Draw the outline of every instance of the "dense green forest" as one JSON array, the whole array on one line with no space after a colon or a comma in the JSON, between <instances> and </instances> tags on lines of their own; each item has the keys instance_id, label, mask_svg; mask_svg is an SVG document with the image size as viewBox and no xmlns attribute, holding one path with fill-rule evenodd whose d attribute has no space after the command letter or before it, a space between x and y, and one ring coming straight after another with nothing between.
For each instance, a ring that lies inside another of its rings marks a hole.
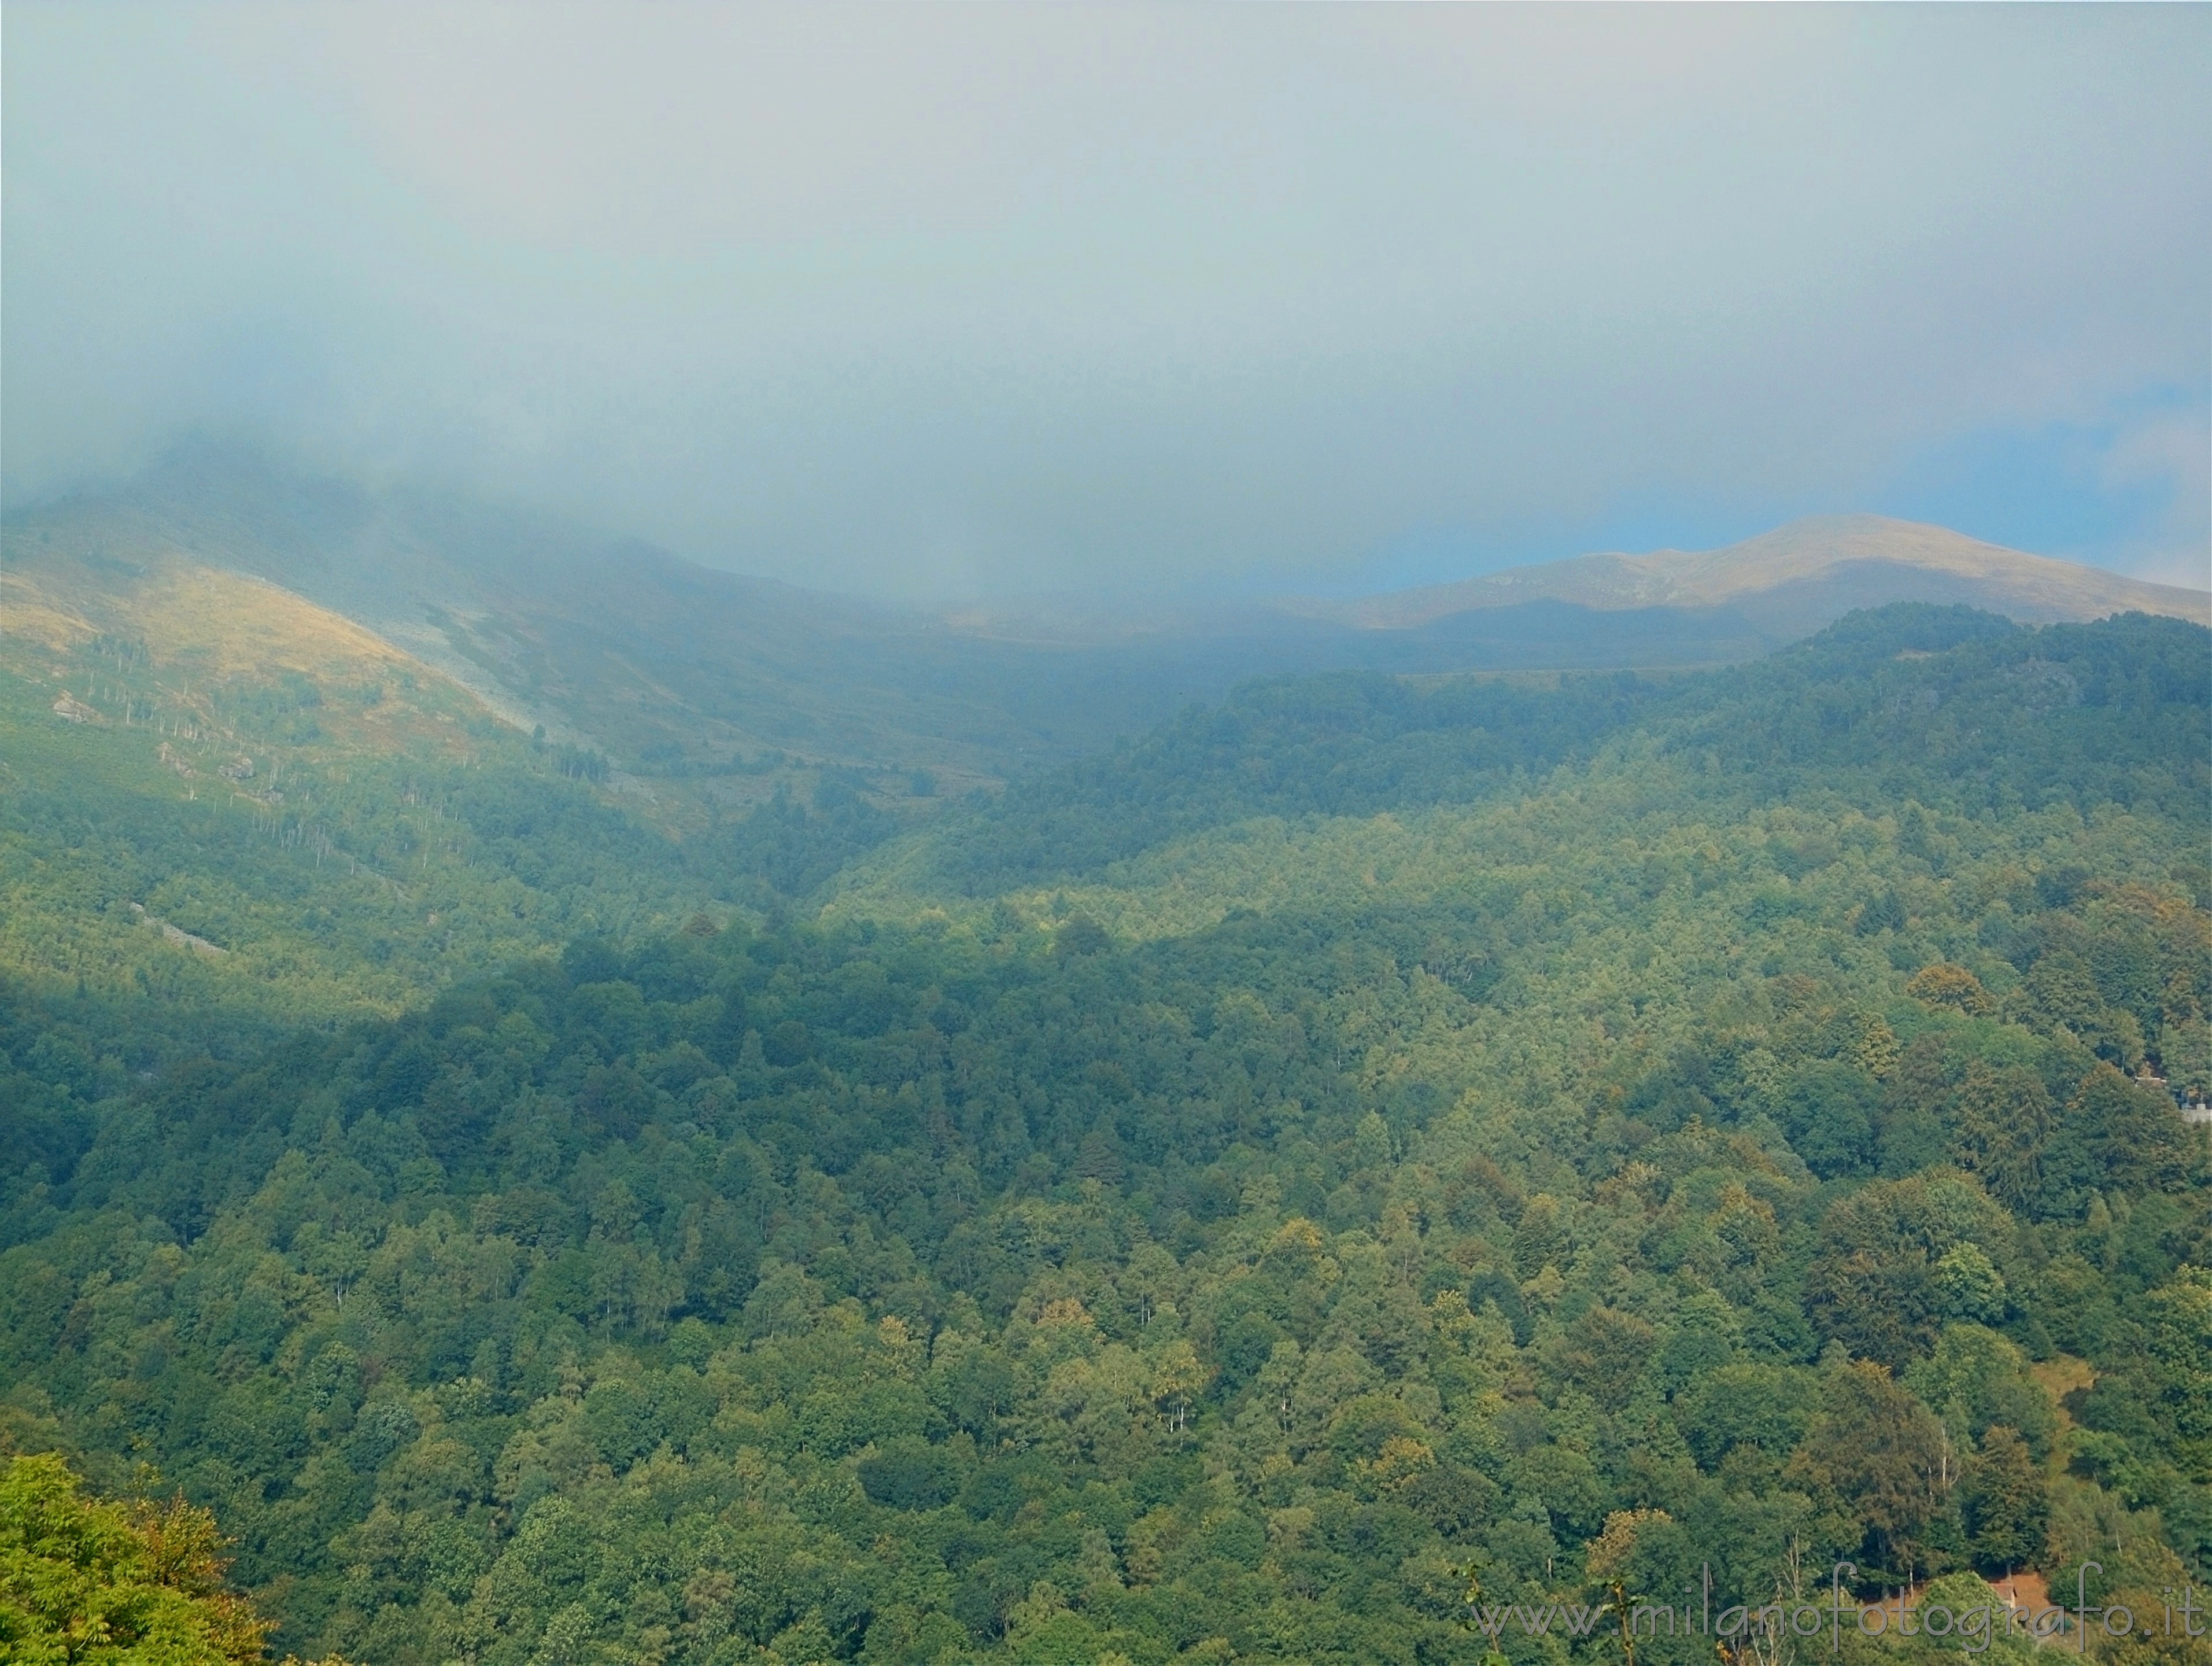
<instances>
[{"instance_id":1,"label":"dense green forest","mask_svg":"<svg viewBox=\"0 0 2212 1666\"><path fill-rule=\"evenodd\" d=\"M474 883L541 897L566 946L441 979L385 1012L286 1009L196 1045L197 1005L247 991L22 976L0 992L9 1179L0 1229L0 1450L61 1450L109 1493L183 1496L215 1511L282 1650L369 1663L1403 1661L1611 1659L1620 1635L1471 1627L1468 1604L1640 1602L1716 1608L1824 1590L1838 1559L1859 1596L2031 1571L2148 1618L2133 1637L2079 1639L2106 1659L2207 1660L2204 1642L2142 1632L2212 1555L2212 1155L2175 1097L2212 1086L2212 637L2142 616L2031 631L1960 609L1865 613L1757 665L1668 678L1314 678L1255 684L1129 745L906 830L857 787L674 845L536 756L429 782ZM16 893L137 860L97 783L3 800ZM1711 1637L1638 1637L1653 1666L1709 1661ZM1957 1644L1852 1640L1854 1659L1948 1654ZM348 933L379 907L312 893Z\"/></svg>"}]
</instances>

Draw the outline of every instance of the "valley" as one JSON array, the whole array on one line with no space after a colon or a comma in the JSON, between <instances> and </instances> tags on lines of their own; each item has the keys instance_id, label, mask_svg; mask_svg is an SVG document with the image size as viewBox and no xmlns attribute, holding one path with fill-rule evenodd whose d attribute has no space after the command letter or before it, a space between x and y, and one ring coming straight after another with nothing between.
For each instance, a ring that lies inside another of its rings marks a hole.
<instances>
[{"instance_id":1,"label":"valley","mask_svg":"<svg viewBox=\"0 0 2212 1666\"><path fill-rule=\"evenodd\" d=\"M3 3L0 61L0 1666L2212 1666L2212 6L1142 5Z\"/></svg>"},{"instance_id":2,"label":"valley","mask_svg":"<svg viewBox=\"0 0 2212 1666\"><path fill-rule=\"evenodd\" d=\"M2212 1151L2175 1105L2212 1087L2212 873L2203 848L2212 635L2179 617L2038 623L1912 599L1672 666L1677 615L1623 617L1629 665L1498 666L1480 641L1354 625L1173 646L994 641L627 555L517 593L431 559L405 607L260 528L225 545L173 516L125 538L112 508L9 526L0 642L1 1444L62 1455L104 1493L182 1496L213 1511L280 1650L394 1666L472 1661L1479 1660L1466 1603L1600 1602L1612 1580L1764 1602L1803 1563L1856 1562L1858 1594L1972 1602L2004 1573L2102 1560L2097 1597L2148 1611L2212 1549L2205 1430ZM1595 1660L1609 1641L1505 1635L1509 1661ZM1638 1639L1650 1660L1695 1666L1705 1639ZM1929 1647L1852 1641L1868 1665Z\"/></svg>"}]
</instances>

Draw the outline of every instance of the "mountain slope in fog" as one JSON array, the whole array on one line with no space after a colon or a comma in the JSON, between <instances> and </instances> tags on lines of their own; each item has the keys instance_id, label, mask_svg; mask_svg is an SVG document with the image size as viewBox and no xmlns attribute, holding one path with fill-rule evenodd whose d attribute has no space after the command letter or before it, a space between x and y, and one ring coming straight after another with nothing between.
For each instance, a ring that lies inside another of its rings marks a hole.
<instances>
[{"instance_id":1,"label":"mountain slope in fog","mask_svg":"<svg viewBox=\"0 0 2212 1666\"><path fill-rule=\"evenodd\" d=\"M1643 612L1657 609L1732 609L1761 630L1785 638L1808 633L1855 609L1908 600L1971 605L2029 623L2078 622L2131 611L2207 622L2212 602L2205 594L1990 544L1943 527L1868 514L1809 517L1720 550L1691 552L1667 550L1640 556L1607 552L1523 567L1452 583L1346 602L1298 604L1300 613L1378 631L1413 630L1479 611L1514 610L1543 600L1610 612Z\"/></svg>"},{"instance_id":2,"label":"mountain slope in fog","mask_svg":"<svg viewBox=\"0 0 2212 1666\"><path fill-rule=\"evenodd\" d=\"M448 492L310 478L232 452L180 451L126 489L11 516L9 541L49 554L142 564L164 552L263 577L356 620L465 684L512 723L610 756L623 783L673 800L740 807L840 771L887 803L990 784L1093 751L1252 677L1358 669L1399 673L1692 666L1753 659L1860 608L1905 600L1970 604L2031 623L2134 611L2204 618L2204 597L1982 544L1942 529L1862 515L1802 522L1718 552L1592 556L1369 599L1067 616L1006 601L937 613L875 604L702 566L646 544Z\"/></svg>"}]
</instances>

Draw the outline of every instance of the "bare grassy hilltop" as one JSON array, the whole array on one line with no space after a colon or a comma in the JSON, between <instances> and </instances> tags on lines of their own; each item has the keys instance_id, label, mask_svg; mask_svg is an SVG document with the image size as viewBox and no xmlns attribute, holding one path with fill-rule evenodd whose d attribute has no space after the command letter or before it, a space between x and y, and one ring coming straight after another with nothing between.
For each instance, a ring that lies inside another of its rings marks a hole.
<instances>
[{"instance_id":1,"label":"bare grassy hilltop","mask_svg":"<svg viewBox=\"0 0 2212 1666\"><path fill-rule=\"evenodd\" d=\"M1787 636L1805 634L1854 609L1904 600L1968 604L2029 623L2081 622L2131 611L2204 623L2212 617L2212 596L1987 544L1943 527L1867 514L1806 518L1723 549L1702 551L1661 550L1644 555L1603 553L1522 567L1463 581L1346 602L1298 604L1301 614L1378 631L1412 629L1468 613L1550 600L1607 612L1662 608L1735 609L1756 625Z\"/></svg>"}]
</instances>

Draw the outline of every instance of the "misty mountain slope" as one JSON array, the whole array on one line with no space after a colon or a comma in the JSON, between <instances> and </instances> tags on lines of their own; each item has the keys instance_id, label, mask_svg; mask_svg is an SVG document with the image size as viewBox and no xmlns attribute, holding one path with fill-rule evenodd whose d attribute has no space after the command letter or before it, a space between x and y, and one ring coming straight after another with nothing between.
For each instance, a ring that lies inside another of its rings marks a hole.
<instances>
[{"instance_id":1,"label":"misty mountain slope","mask_svg":"<svg viewBox=\"0 0 2212 1666\"><path fill-rule=\"evenodd\" d=\"M927 616L701 567L635 541L608 538L550 517L475 502L457 495L305 478L235 453L204 449L180 453L125 491L11 517L11 536L45 538L84 556L131 560L160 548L270 579L361 621L457 678L522 727L606 751L629 775L694 783L665 790L746 804L823 767L875 769L878 791L901 797L914 769L933 771L947 791L996 781L1038 758L1065 758L1151 723L1200 690L1218 693L1235 673L1214 666L1195 684L1133 654L959 634Z\"/></svg>"},{"instance_id":2,"label":"misty mountain slope","mask_svg":"<svg viewBox=\"0 0 2212 1666\"><path fill-rule=\"evenodd\" d=\"M9 527L0 593L0 975L39 1001L151 1006L131 1027L163 1046L223 1046L272 1025L399 1009L453 981L586 934L653 932L698 915L773 909L804 895L906 824L852 770L821 770L804 799L777 790L750 807L623 789L599 751L528 735L441 672L347 617L266 580L195 560L156 527L82 548L68 526ZM893 803L917 801L903 780Z\"/></svg>"},{"instance_id":3,"label":"misty mountain slope","mask_svg":"<svg viewBox=\"0 0 2212 1666\"><path fill-rule=\"evenodd\" d=\"M605 771L596 756L534 745L464 689L352 621L268 582L148 547L88 562L29 535L11 537L0 585L0 982L54 1009L128 1007L148 1050L228 1046L277 1025L402 1009L451 982L590 932L678 921L728 888L688 866L685 853L579 777Z\"/></svg>"},{"instance_id":4,"label":"misty mountain slope","mask_svg":"<svg viewBox=\"0 0 2212 1666\"><path fill-rule=\"evenodd\" d=\"M1228 837L1252 821L1380 818L1432 806L1507 800L1585 765L1634 770L1642 758L1711 781L1698 789L1710 804L1750 793L1798 802L1946 806L1965 815L1995 815L2065 801L2079 814L2115 802L2183 824L2201 816L2212 777L2205 756L2212 697L2212 639L2202 626L2142 615L2033 630L1973 610L1905 604L1849 617L1820 635L1752 665L1661 679L1621 672L1564 676L1553 682L1455 678L1423 684L1363 674L1254 684L1115 752L1015 784L1000 801L942 819L855 871L840 912L902 911L1098 883L1141 854L1164 885L1159 853L1199 835ZM1233 891L1210 897L1216 910L1239 905Z\"/></svg>"},{"instance_id":5,"label":"misty mountain slope","mask_svg":"<svg viewBox=\"0 0 2212 1666\"><path fill-rule=\"evenodd\" d=\"M1719 550L1692 552L1667 550L1647 555L1597 554L1507 570L1466 581L1348 602L1299 604L1301 612L1374 630L1405 630L1480 611L1516 607L1539 599L1573 603L1605 611L1730 606L1778 639L1802 635L1852 610L1902 600L1967 604L2031 623L2086 620L2126 611L2212 621L2212 596L1989 544L1942 527L1865 514L1808 518Z\"/></svg>"},{"instance_id":6,"label":"misty mountain slope","mask_svg":"<svg viewBox=\"0 0 2212 1666\"><path fill-rule=\"evenodd\" d=\"M1902 600L1971 603L2032 622L2133 608L2189 617L2203 599L1977 543L1940 529L1860 516L1800 523L1729 550L1700 555L1597 556L1359 602L1066 613L984 605L934 616L724 572L548 516L405 484L374 488L294 473L250 455L202 447L179 451L126 489L11 515L7 535L82 556L142 564L163 550L268 579L357 621L462 683L510 721L609 755L620 782L648 796L671 825L707 826L722 808L765 803L781 786L810 800L824 771L842 772L880 809L926 812L928 801L1095 752L1250 678L1357 670L1401 672L1711 665L1750 660L1858 607Z\"/></svg>"},{"instance_id":7,"label":"misty mountain slope","mask_svg":"<svg viewBox=\"0 0 2212 1666\"><path fill-rule=\"evenodd\" d=\"M352 696L318 708L330 745L350 750L389 753L428 741L457 755L490 733L492 714L469 692L357 622L264 580L194 561L154 538L115 538L95 550L71 546L41 530L9 530L0 564L0 652L18 675L39 669L62 678L70 660L88 654L118 675L137 668L148 698L175 708L166 715L212 729L217 721L205 702L229 687L297 681L330 696Z\"/></svg>"},{"instance_id":8,"label":"misty mountain slope","mask_svg":"<svg viewBox=\"0 0 2212 1666\"><path fill-rule=\"evenodd\" d=\"M915 769L948 795L1097 751L1253 677L1348 669L1423 672L1494 667L1700 664L1752 655L1772 646L1768 632L1726 608L1657 608L1615 617L1557 601L1383 634L1260 607L1158 611L1139 624L1098 614L1046 617L972 608L945 618L705 568L646 544L457 495L306 477L228 451L182 450L125 491L12 516L9 532L91 559L143 563L166 551L266 578L357 620L461 682L513 723L601 751L679 822L697 825L701 806L759 804L785 784L810 796L822 770L860 770L872 798L910 810Z\"/></svg>"}]
</instances>

